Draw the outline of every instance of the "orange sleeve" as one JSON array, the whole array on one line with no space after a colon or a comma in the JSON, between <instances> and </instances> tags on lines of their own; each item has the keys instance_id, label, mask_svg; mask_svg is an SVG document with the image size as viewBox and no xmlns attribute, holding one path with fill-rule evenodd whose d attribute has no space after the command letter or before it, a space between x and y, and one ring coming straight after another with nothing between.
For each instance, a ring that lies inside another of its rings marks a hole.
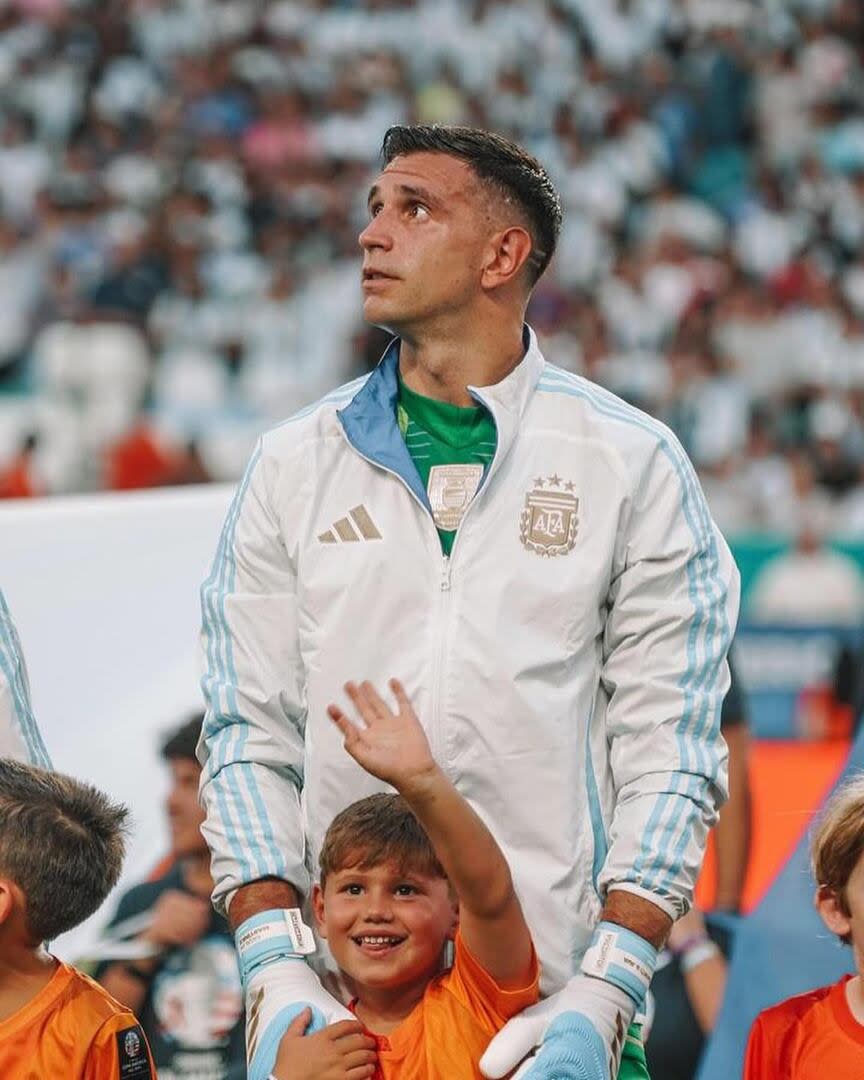
<instances>
[{"instance_id":1,"label":"orange sleeve","mask_svg":"<svg viewBox=\"0 0 864 1080\"><path fill-rule=\"evenodd\" d=\"M457 931L453 966L448 974L447 981L449 990L461 998L492 1035L498 1032L509 1019L539 1000L539 963L533 948L531 968L524 987L506 990L500 987L469 950Z\"/></svg>"},{"instance_id":2,"label":"orange sleeve","mask_svg":"<svg viewBox=\"0 0 864 1080\"><path fill-rule=\"evenodd\" d=\"M766 1033L762 1015L760 1014L752 1026L747 1044L743 1080L770 1080L770 1072L767 1068L767 1059L771 1054L766 1052Z\"/></svg>"},{"instance_id":3,"label":"orange sleeve","mask_svg":"<svg viewBox=\"0 0 864 1080\"><path fill-rule=\"evenodd\" d=\"M156 1080L157 1075L148 1044L140 1025L131 1013L120 1013L111 1017L101 1026L92 1043L87 1057L83 1080Z\"/></svg>"}]
</instances>

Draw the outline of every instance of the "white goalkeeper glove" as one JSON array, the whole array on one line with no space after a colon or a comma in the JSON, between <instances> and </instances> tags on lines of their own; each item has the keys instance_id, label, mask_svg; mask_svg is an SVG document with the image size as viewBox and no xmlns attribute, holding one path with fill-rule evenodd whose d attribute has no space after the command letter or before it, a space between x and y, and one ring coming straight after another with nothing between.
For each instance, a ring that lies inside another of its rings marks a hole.
<instances>
[{"instance_id":1,"label":"white goalkeeper glove","mask_svg":"<svg viewBox=\"0 0 864 1080\"><path fill-rule=\"evenodd\" d=\"M581 969L561 991L510 1020L492 1041L480 1061L480 1069L484 1076L496 1079L506 1075L538 1045L537 1055L526 1062L513 1078L523 1080L616 1080L627 1030L637 1010L643 1003L656 964L657 950L639 935L614 924L604 922L599 925L581 963Z\"/></svg>"},{"instance_id":2,"label":"white goalkeeper glove","mask_svg":"<svg viewBox=\"0 0 864 1080\"><path fill-rule=\"evenodd\" d=\"M312 1019L305 1033L309 1034L339 1020L355 1020L350 1012L325 990L317 976L304 960L305 956L315 951L315 942L311 931L303 922L299 909L274 909L254 915L240 925L235 934L242 983L245 993L246 1017L246 1050L248 1066L248 1080L266 1080L272 1072L280 1040L294 1018L306 1007L312 1008Z\"/></svg>"}]
</instances>

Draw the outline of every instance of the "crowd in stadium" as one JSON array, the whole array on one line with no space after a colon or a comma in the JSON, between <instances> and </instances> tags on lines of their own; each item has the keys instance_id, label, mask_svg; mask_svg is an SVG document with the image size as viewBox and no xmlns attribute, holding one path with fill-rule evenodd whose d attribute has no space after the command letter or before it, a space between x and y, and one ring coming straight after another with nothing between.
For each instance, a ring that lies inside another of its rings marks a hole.
<instances>
[{"instance_id":1,"label":"crowd in stadium","mask_svg":"<svg viewBox=\"0 0 864 1080\"><path fill-rule=\"evenodd\" d=\"M555 261L529 313L548 359L599 382L670 423L697 464L715 516L723 530L796 529L805 521L824 533L855 538L864 533L864 233L863 8L854 0L584 2L519 3L374 0L308 4L246 0L6 0L0 12L0 495L14 496L236 478L257 433L376 361L386 336L365 331L360 318L357 234L365 219L365 187L387 125L401 121L467 123L515 136L547 165L565 200L566 221Z\"/></svg>"}]
</instances>

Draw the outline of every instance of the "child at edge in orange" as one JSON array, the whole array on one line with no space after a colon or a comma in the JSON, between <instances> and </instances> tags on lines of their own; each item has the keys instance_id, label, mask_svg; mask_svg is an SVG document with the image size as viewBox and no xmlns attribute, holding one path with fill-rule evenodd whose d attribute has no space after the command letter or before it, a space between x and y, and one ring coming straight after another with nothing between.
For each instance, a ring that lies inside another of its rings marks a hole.
<instances>
[{"instance_id":1,"label":"child at edge in orange","mask_svg":"<svg viewBox=\"0 0 864 1080\"><path fill-rule=\"evenodd\" d=\"M127 811L90 786L66 776L7 759L0 759L0 1076L5 1080L150 1080L156 1078L145 1037L134 1016L85 975L52 957L44 944L80 923L96 910L118 880L124 854Z\"/></svg>"},{"instance_id":2,"label":"child at edge in orange","mask_svg":"<svg viewBox=\"0 0 864 1080\"><path fill-rule=\"evenodd\" d=\"M846 784L829 800L812 844L812 867L817 881L816 906L826 927L852 949L856 974L844 976L838 983L801 994L760 1013L750 1033L745 1064L745 1080L823 1080L827 1077L864 1077L864 861L864 775Z\"/></svg>"},{"instance_id":3,"label":"child at edge in orange","mask_svg":"<svg viewBox=\"0 0 864 1080\"><path fill-rule=\"evenodd\" d=\"M312 897L316 923L355 998L350 1005L359 1022L344 1021L304 1037L309 1011L300 1013L281 1041L273 1073L276 1080L308 1080L337 1077L415 1080L464 1080L480 1076L478 1062L489 1041L510 1017L538 1000L539 965L506 860L490 832L436 764L424 731L398 681L390 683L399 711L394 713L369 683L345 686L365 726L359 728L334 704L327 710L344 737L345 750L369 773L396 788L399 794L377 794L356 802L337 815L327 832L321 854L321 876ZM453 966L443 971L445 947L454 942Z\"/></svg>"}]
</instances>

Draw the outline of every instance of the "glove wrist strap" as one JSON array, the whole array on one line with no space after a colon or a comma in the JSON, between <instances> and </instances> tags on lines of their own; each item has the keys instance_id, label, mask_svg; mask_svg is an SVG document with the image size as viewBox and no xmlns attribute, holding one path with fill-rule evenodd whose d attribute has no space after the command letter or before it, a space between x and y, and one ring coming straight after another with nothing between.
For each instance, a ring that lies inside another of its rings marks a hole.
<instances>
[{"instance_id":1,"label":"glove wrist strap","mask_svg":"<svg viewBox=\"0 0 864 1080\"><path fill-rule=\"evenodd\" d=\"M304 923L299 908L289 909L273 909L258 913L245 920L236 930L235 939L242 981L245 986L253 973L261 967L279 959L301 959L316 951L316 943L311 929Z\"/></svg>"},{"instance_id":2,"label":"glove wrist strap","mask_svg":"<svg viewBox=\"0 0 864 1080\"><path fill-rule=\"evenodd\" d=\"M591 942L583 957L580 969L587 976L603 979L625 992L632 1000L638 1010L644 1001L657 962L657 950L641 936L619 925L602 921L596 928Z\"/></svg>"}]
</instances>

